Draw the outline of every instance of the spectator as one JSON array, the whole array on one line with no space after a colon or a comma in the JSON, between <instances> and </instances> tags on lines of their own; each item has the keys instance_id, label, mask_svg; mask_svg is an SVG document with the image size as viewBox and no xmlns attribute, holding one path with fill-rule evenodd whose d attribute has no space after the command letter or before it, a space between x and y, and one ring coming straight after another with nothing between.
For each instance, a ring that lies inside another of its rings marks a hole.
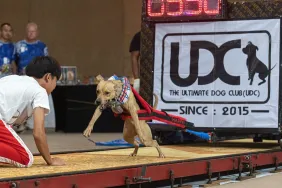
<instances>
[{"instance_id":1,"label":"spectator","mask_svg":"<svg viewBox=\"0 0 282 188\"><path fill-rule=\"evenodd\" d=\"M0 35L0 78L8 75L15 74L16 74L15 54L15 47L13 43L12 44L13 31L12 27L10 23L2 23L0 27L1 34Z\"/></svg>"},{"instance_id":2,"label":"spectator","mask_svg":"<svg viewBox=\"0 0 282 188\"><path fill-rule=\"evenodd\" d=\"M38 27L36 23L31 22L27 24L26 29L26 38L23 40L19 41L16 45L16 49L18 68L18 73L22 75L26 74L25 73L25 68L35 57L40 56L48 56L48 49L46 45L38 39L39 34Z\"/></svg>"}]
</instances>

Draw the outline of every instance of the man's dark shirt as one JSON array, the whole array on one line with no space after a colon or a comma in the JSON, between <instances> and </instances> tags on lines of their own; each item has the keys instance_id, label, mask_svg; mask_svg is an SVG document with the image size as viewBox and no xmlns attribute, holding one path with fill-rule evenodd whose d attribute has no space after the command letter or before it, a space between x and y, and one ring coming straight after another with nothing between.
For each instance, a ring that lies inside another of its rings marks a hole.
<instances>
[{"instance_id":1,"label":"man's dark shirt","mask_svg":"<svg viewBox=\"0 0 282 188\"><path fill-rule=\"evenodd\" d=\"M130 45L129 52L138 51L140 51L140 44L141 32L137 32L139 33L136 33L131 41Z\"/></svg>"}]
</instances>

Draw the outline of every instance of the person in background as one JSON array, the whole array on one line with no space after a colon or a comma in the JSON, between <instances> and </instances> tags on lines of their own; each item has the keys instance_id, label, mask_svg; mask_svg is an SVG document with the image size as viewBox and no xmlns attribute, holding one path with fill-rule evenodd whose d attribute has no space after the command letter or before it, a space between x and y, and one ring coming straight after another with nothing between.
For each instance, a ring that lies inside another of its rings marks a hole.
<instances>
[{"instance_id":1,"label":"person in background","mask_svg":"<svg viewBox=\"0 0 282 188\"><path fill-rule=\"evenodd\" d=\"M15 62L15 46L12 42L13 33L13 29L10 23L4 23L0 25L0 33L1 31L0 38L0 78L9 75L18 73L17 72L17 68Z\"/></svg>"},{"instance_id":2,"label":"person in background","mask_svg":"<svg viewBox=\"0 0 282 188\"><path fill-rule=\"evenodd\" d=\"M131 55L131 59L132 71L134 79L134 83L133 86L139 93L140 77L139 79L140 75L140 56L141 34L141 30L134 35L134 36L131 41L129 51Z\"/></svg>"},{"instance_id":3,"label":"person in background","mask_svg":"<svg viewBox=\"0 0 282 188\"><path fill-rule=\"evenodd\" d=\"M32 166L34 160L33 155L20 137L15 132L11 127L15 124L21 124L33 115L34 123L33 137L38 150L48 165L57 166L65 165L65 162L59 158L52 158L49 152L44 123L45 115L49 113L50 111L48 96L56 87L56 81L61 77L61 68L58 62L52 57L36 57L26 68L26 75L21 76L17 75L10 75L0 79L0 96L2 96L0 104L0 163L6 163L21 168L26 168Z\"/></svg>"},{"instance_id":4,"label":"person in background","mask_svg":"<svg viewBox=\"0 0 282 188\"><path fill-rule=\"evenodd\" d=\"M20 41L16 43L16 50L18 69L18 73L21 75L25 75L25 68L35 57L40 56L48 56L48 49L45 43L41 41L38 39L39 33L38 27L36 23L31 22L27 24L26 29L26 35L25 39Z\"/></svg>"},{"instance_id":5,"label":"person in background","mask_svg":"<svg viewBox=\"0 0 282 188\"><path fill-rule=\"evenodd\" d=\"M48 48L44 42L43 42L38 39L39 35L39 29L37 24L33 22L31 22L27 24L26 29L26 35L25 39L18 42L17 41L16 48L16 56L18 67L18 71L19 75L25 75L25 69L30 62L35 58L41 56L47 56L49 55ZM51 109L51 113L47 115L45 119L45 123L46 127L55 127L55 118L54 107L52 97L53 96L49 95L49 104ZM18 133L22 133L23 132L27 129L33 129L33 122L32 118L24 124L17 126L14 127L16 132Z\"/></svg>"}]
</instances>

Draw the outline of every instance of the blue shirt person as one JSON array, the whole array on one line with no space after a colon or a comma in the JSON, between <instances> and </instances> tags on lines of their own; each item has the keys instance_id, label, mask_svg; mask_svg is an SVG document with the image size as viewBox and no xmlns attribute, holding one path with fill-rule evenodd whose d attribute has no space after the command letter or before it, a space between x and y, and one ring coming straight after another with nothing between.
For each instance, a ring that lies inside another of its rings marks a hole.
<instances>
[{"instance_id":1,"label":"blue shirt person","mask_svg":"<svg viewBox=\"0 0 282 188\"><path fill-rule=\"evenodd\" d=\"M1 34L0 35L0 78L9 75L14 74L16 73L15 54L15 45L11 42L13 34L13 30L11 25L8 23L2 23L0 27Z\"/></svg>"},{"instance_id":2,"label":"blue shirt person","mask_svg":"<svg viewBox=\"0 0 282 188\"><path fill-rule=\"evenodd\" d=\"M18 70L19 74L25 74L25 68L35 57L42 56L48 56L48 49L46 45L42 42L39 40L38 40L34 42L29 42L25 40L21 40L23 41L19 41L16 45L16 50L18 62Z\"/></svg>"},{"instance_id":3,"label":"blue shirt person","mask_svg":"<svg viewBox=\"0 0 282 188\"><path fill-rule=\"evenodd\" d=\"M25 74L25 68L35 57L42 56L48 56L48 49L45 43L44 43L36 38L38 38L38 27L36 23L28 23L26 29L26 38L16 43L16 51L18 68L18 72L21 76Z\"/></svg>"}]
</instances>

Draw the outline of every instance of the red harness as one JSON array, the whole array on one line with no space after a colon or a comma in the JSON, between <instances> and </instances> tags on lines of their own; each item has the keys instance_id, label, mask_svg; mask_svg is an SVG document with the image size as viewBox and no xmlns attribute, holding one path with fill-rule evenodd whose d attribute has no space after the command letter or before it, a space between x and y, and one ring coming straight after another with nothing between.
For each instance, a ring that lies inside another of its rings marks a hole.
<instances>
[{"instance_id":1,"label":"red harness","mask_svg":"<svg viewBox=\"0 0 282 188\"><path fill-rule=\"evenodd\" d=\"M139 110L137 111L139 119L140 120L147 120L145 121L155 120L163 122L168 124L173 125L180 128L185 129L189 128L194 127L193 123L189 122L186 121L186 119L179 116L168 114L165 112L153 109L138 93L132 86L131 89L132 90L134 95L136 98L141 104L144 109ZM121 117L122 120L125 120L131 118L131 116L125 113L119 114L115 114L114 112L115 117Z\"/></svg>"}]
</instances>

